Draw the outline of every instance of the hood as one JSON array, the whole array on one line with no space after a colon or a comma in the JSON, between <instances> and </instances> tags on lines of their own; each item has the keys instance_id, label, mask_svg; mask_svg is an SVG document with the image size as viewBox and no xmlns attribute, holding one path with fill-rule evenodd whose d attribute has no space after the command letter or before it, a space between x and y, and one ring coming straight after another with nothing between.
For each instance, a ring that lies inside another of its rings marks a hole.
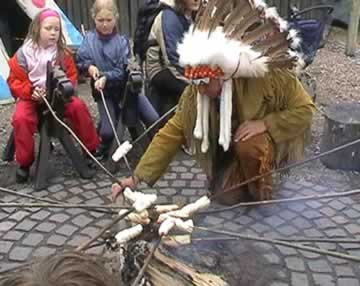
<instances>
[{"instance_id":1,"label":"hood","mask_svg":"<svg viewBox=\"0 0 360 286\"><path fill-rule=\"evenodd\" d=\"M175 0L160 0L160 2L169 6L173 8L175 8Z\"/></svg>"}]
</instances>

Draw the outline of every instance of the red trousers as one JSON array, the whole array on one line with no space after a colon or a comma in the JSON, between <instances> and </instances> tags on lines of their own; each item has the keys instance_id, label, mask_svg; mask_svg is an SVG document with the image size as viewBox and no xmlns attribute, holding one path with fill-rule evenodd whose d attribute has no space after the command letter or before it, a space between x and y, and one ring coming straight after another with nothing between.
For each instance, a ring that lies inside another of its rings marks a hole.
<instances>
[{"instance_id":1,"label":"red trousers","mask_svg":"<svg viewBox=\"0 0 360 286\"><path fill-rule=\"evenodd\" d=\"M23 167L28 167L34 162L34 140L33 136L37 129L38 125L38 116L37 111L38 103L31 100L24 100L18 99L15 106L15 111L13 115L12 124L14 129L15 147L15 158L18 164ZM99 143L99 139L90 114L84 102L76 97L72 97L71 101L65 105L65 111L64 115L73 130L88 149L93 152Z\"/></svg>"}]
</instances>

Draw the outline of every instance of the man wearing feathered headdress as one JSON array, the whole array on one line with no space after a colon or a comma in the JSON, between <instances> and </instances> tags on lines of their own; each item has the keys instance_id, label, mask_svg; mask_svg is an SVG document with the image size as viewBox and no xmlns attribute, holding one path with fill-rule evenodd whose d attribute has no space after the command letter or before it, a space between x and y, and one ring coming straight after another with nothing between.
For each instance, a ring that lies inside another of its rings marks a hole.
<instances>
[{"instance_id":1,"label":"man wearing feathered headdress","mask_svg":"<svg viewBox=\"0 0 360 286\"><path fill-rule=\"evenodd\" d=\"M300 44L295 31L288 29L287 22L281 19L274 8L270 8L261 0L210 0L204 9L200 11L195 23L178 46L179 62L184 66L185 76L193 83L184 91L175 114L162 130L157 134L136 168L134 177L123 180L123 186L135 188L140 180L152 186L165 171L182 144L186 143L191 149L210 180L214 192L219 192L255 176L263 174L280 164L297 160L302 156L304 147L304 131L310 126L314 109L313 103L294 74L294 70L301 65L301 57L292 50ZM218 196L221 203L232 204L246 200L268 200L272 198L272 178L270 176ZM112 195L117 195L121 188L114 186Z\"/></svg>"}]
</instances>

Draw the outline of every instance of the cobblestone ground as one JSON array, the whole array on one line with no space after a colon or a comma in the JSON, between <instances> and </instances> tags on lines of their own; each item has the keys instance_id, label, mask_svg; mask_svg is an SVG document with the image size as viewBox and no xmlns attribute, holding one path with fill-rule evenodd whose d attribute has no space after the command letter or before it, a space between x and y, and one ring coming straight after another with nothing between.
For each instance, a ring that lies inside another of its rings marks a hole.
<instances>
[{"instance_id":1,"label":"cobblestone ground","mask_svg":"<svg viewBox=\"0 0 360 286\"><path fill-rule=\"evenodd\" d=\"M263 243L240 240L212 240L220 235L196 231L194 243L186 249L179 251L178 255L211 266L217 266L217 271L223 273L231 285L328 285L351 286L359 285L360 271L358 263L302 251L287 247ZM194 218L197 225L246 234L280 238L360 238L360 209L359 196L282 204L238 209ZM27 261L32 257L50 254L73 248L96 234L102 226L110 221L110 215L79 209L14 209L0 210L0 272L15 267ZM68 175L59 175L54 171L48 188L41 191L34 191L31 185L12 185L19 192L70 203L91 203L98 204L109 203L111 181L99 171L93 180L83 180L70 170ZM156 185L160 203L183 203L193 201L206 192L205 176L191 158L181 153L173 163L166 174ZM320 194L334 190L302 180L295 181L291 178L279 184L275 196L279 198ZM360 257L360 244L309 243L308 245L346 253ZM30 200L11 195L0 194L0 202L27 202ZM11 165L2 166L0 171L13 172ZM90 251L99 252L101 248L95 248ZM143 186L144 191L154 191ZM210 209L220 207L215 204ZM199 240L206 237L207 241Z\"/></svg>"}]
</instances>

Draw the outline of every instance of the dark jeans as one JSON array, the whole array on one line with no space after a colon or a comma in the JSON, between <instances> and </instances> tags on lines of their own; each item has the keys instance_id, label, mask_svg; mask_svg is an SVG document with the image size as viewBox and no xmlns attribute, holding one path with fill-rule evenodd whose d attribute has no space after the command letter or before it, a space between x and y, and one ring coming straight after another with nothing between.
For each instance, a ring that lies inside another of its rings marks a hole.
<instances>
[{"instance_id":1,"label":"dark jeans","mask_svg":"<svg viewBox=\"0 0 360 286\"><path fill-rule=\"evenodd\" d=\"M124 110L131 118L125 121L130 121L131 124L135 124L135 120L140 120L147 126L149 126L159 118L159 115L151 104L147 97L142 94L136 95L128 94L127 97L127 101L125 105L126 110ZM97 103L99 114L100 119L98 127L98 132L104 144L109 144L113 138L113 131L105 109L105 107L100 95L100 94L94 98ZM120 107L120 103L121 97L118 90L105 90L104 94L105 98L106 105L109 111L112 120L116 128L119 119L122 115L122 111ZM134 101L128 100L131 97L137 99Z\"/></svg>"},{"instance_id":2,"label":"dark jeans","mask_svg":"<svg viewBox=\"0 0 360 286\"><path fill-rule=\"evenodd\" d=\"M154 95L152 98L153 100L153 105L154 105L159 114L163 114L174 106L178 103L179 99L187 85L187 83L177 78L172 74L170 70L167 69L162 71L155 75L151 81L151 85L154 90L151 91L156 93Z\"/></svg>"}]
</instances>

